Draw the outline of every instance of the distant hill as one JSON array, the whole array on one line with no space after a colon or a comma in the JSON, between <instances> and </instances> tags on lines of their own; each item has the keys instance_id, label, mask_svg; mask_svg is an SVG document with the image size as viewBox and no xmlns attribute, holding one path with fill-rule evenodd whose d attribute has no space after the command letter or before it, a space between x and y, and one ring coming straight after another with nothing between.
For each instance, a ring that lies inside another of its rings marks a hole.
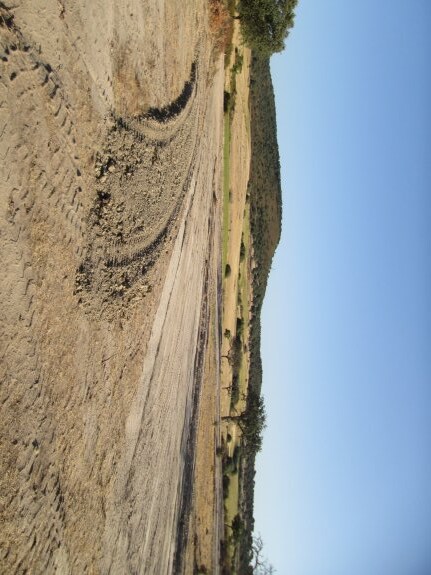
<instances>
[{"instance_id":1,"label":"distant hill","mask_svg":"<svg viewBox=\"0 0 431 575\"><path fill-rule=\"evenodd\" d=\"M252 147L249 192L251 211L251 227L255 260L257 266L254 281L255 306L262 303L272 259L280 238L282 209L279 154L277 136L276 115L274 94L268 59L253 56L251 70L250 103L251 131L251 141Z\"/></svg>"},{"instance_id":2,"label":"distant hill","mask_svg":"<svg viewBox=\"0 0 431 575\"><path fill-rule=\"evenodd\" d=\"M262 373L260 351L260 314L273 256L280 239L281 230L282 205L279 154L277 136L275 101L270 71L269 60L254 56L252 60L250 96L251 134L252 155L248 192L250 204L251 231L254 256L252 316L252 326L250 338L251 359L250 374L251 392L261 394Z\"/></svg>"},{"instance_id":3,"label":"distant hill","mask_svg":"<svg viewBox=\"0 0 431 575\"><path fill-rule=\"evenodd\" d=\"M249 398L254 394L260 395L262 383L261 340L261 310L273 256L280 239L281 231L282 204L279 154L277 136L275 101L269 63L269 59L254 55L252 59L250 96L251 144L251 164L248 194L250 205L251 232L254 254L252 320L250 335L250 353ZM254 526L253 508L255 465L255 453L249 453L242 459L241 472L241 513L245 526L245 531L239 551L239 573L247 573L251 556L251 538Z\"/></svg>"}]
</instances>

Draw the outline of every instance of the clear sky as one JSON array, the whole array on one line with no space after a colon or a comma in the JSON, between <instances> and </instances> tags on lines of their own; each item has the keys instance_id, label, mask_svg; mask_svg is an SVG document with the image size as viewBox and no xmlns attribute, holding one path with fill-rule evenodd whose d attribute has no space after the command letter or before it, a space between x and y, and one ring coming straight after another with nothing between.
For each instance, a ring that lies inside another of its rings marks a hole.
<instances>
[{"instance_id":1,"label":"clear sky","mask_svg":"<svg viewBox=\"0 0 431 575\"><path fill-rule=\"evenodd\" d=\"M295 27L287 41L286 52L271 59L276 96L283 193L283 230L270 278L263 315L264 394L269 415L262 453L258 456L255 505L256 528L263 536L267 556L281 575L431 575L431 0L300 0Z\"/></svg>"}]
</instances>

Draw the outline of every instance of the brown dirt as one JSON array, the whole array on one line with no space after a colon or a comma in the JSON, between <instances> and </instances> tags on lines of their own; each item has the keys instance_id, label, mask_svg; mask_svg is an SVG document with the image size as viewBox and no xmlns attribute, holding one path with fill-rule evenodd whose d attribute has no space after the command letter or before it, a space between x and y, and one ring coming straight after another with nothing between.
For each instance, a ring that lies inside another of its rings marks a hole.
<instances>
[{"instance_id":1,"label":"brown dirt","mask_svg":"<svg viewBox=\"0 0 431 575\"><path fill-rule=\"evenodd\" d=\"M181 549L177 538L187 501L186 468L194 461L193 414L200 388L209 321L208 286L215 281L219 257L214 248L218 236L222 132L223 76L220 64L214 65L206 2L154 1L148 3L80 0L71 5L61 0L46 0L42 8L30 0L0 3L0 179L1 259L0 406L0 573L170 573Z\"/></svg>"}]
</instances>

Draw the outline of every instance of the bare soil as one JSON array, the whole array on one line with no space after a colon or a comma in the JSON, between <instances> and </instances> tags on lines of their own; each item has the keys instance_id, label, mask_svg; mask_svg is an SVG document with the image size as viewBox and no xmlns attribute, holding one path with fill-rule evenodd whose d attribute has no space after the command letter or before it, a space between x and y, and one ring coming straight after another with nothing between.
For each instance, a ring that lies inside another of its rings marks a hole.
<instances>
[{"instance_id":1,"label":"bare soil","mask_svg":"<svg viewBox=\"0 0 431 575\"><path fill-rule=\"evenodd\" d=\"M0 349L0 573L168 573L186 569L183 554L191 535L184 527L190 511L189 467L195 463L197 413L201 413L202 383L207 372L209 318L217 317L218 296L209 286L216 285L220 266L220 189L223 99L223 73L221 61L214 58L206 2L165 0L115 2L111 0L46 0L42 5L31 0L0 2L0 252L1 256ZM217 536L210 545L217 550Z\"/></svg>"}]
</instances>

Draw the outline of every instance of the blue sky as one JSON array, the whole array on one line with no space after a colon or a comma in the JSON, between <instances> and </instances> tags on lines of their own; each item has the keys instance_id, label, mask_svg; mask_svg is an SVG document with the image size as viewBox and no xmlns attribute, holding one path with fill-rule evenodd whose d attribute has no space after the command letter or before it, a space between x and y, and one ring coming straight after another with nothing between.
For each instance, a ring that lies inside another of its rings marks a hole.
<instances>
[{"instance_id":1,"label":"blue sky","mask_svg":"<svg viewBox=\"0 0 431 575\"><path fill-rule=\"evenodd\" d=\"M295 24L284 53L271 59L276 97L283 193L283 234L273 265L263 312L264 393L268 414L263 451L258 457L255 506L256 528L264 538L267 556L281 575L431 575L431 86L431 0L389 1L301 0Z\"/></svg>"}]
</instances>

